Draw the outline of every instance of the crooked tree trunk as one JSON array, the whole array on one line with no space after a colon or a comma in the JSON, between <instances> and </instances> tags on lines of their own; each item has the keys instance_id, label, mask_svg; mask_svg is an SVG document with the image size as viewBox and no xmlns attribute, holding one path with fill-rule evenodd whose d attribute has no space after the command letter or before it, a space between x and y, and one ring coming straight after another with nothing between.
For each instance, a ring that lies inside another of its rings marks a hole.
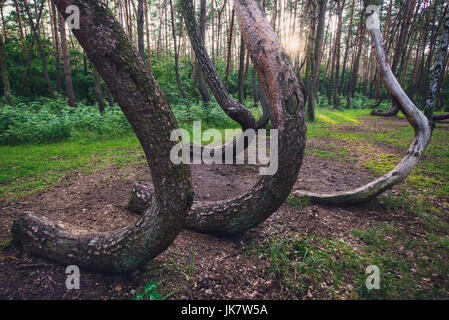
<instances>
[{"instance_id":1,"label":"crooked tree trunk","mask_svg":"<svg viewBox=\"0 0 449 320\"><path fill-rule=\"evenodd\" d=\"M115 20L110 11L102 2L91 0L53 0L61 14L65 15L66 8L70 5L77 5L80 10L80 29L73 31L84 50L108 86L134 130L145 152L155 187L154 200L140 219L127 227L107 232L94 232L77 228L64 223L29 213L21 216L14 221L11 230L14 244L31 253L66 264L75 264L79 266L106 272L128 272L141 267L166 249L176 237L184 225L184 219L192 203L192 196L190 178L190 168L186 165L174 165L170 160L170 151L175 144L170 138L171 132L177 128L176 121L160 88L152 75L146 72L145 64L129 40L119 22Z\"/></svg>"},{"instance_id":2,"label":"crooked tree trunk","mask_svg":"<svg viewBox=\"0 0 449 320\"><path fill-rule=\"evenodd\" d=\"M253 103L253 107L257 107L258 102L259 100L258 89L257 76L257 72L255 68L253 66L252 73L251 83L252 85Z\"/></svg>"},{"instance_id":3,"label":"crooked tree trunk","mask_svg":"<svg viewBox=\"0 0 449 320\"><path fill-rule=\"evenodd\" d=\"M239 61L238 82L238 97L239 103L243 104L244 102L244 78L245 58L245 47L244 42L242 37L241 36L240 46Z\"/></svg>"},{"instance_id":4,"label":"crooked tree trunk","mask_svg":"<svg viewBox=\"0 0 449 320\"><path fill-rule=\"evenodd\" d=\"M402 88L392 72L389 62L383 47L382 35L380 29L370 29L369 32L376 55L378 68L384 84L386 88L393 97L399 104L400 108L415 131L415 138L413 143L402 160L397 167L385 175L364 186L353 190L328 194L318 194L298 190L292 193L293 196L307 198L316 203L342 205L349 205L363 203L371 200L383 192L391 188L405 179L414 168L422 155L431 138L431 128L427 119L409 98Z\"/></svg>"},{"instance_id":5,"label":"crooked tree trunk","mask_svg":"<svg viewBox=\"0 0 449 320\"><path fill-rule=\"evenodd\" d=\"M304 154L306 129L305 122L304 95L288 56L285 54L274 30L265 17L256 0L234 0L236 14L245 43L249 51L271 105L271 114L272 128L277 129L279 134L278 145L279 149L278 170L273 176L264 176L248 191L232 199L213 203L195 203L186 220L186 227L199 232L217 234L234 234L258 225L265 220L282 205L292 188L297 178ZM135 189L142 193L146 191L137 185ZM149 189L145 196L148 200L152 196Z\"/></svg>"},{"instance_id":6,"label":"crooked tree trunk","mask_svg":"<svg viewBox=\"0 0 449 320\"><path fill-rule=\"evenodd\" d=\"M270 119L270 106L268 101L262 84L260 80L257 87L258 93L258 95L261 105L263 113L261 118L257 121L256 126L257 129L260 129L266 127Z\"/></svg>"},{"instance_id":7,"label":"crooked tree trunk","mask_svg":"<svg viewBox=\"0 0 449 320\"><path fill-rule=\"evenodd\" d=\"M386 117L393 117L397 115L399 113L400 109L398 105L398 103L393 97L392 102L392 106L388 109L386 110L374 109L371 111L371 115L375 116Z\"/></svg>"},{"instance_id":8,"label":"crooked tree trunk","mask_svg":"<svg viewBox=\"0 0 449 320\"><path fill-rule=\"evenodd\" d=\"M402 9L403 14L401 24L401 30L399 34L397 47L393 58L392 69L393 75L399 78L401 72L401 68L399 64L401 57L404 52L404 46L406 45L406 41L408 37L408 31L412 16L411 13L413 12L416 2L415 0L405 2L405 8ZM383 117L391 117L395 116L399 113L400 109L399 102L392 98L392 106L387 110L372 110L371 115Z\"/></svg>"},{"instance_id":9,"label":"crooked tree trunk","mask_svg":"<svg viewBox=\"0 0 449 320\"><path fill-rule=\"evenodd\" d=\"M255 120L251 112L244 107L244 106L233 99L226 90L224 85L217 73L215 68L208 55L200 35L198 27L194 18L194 13L192 0L181 0L181 7L189 37L197 58L206 80L216 100L223 110L230 118L239 123L243 130L255 128Z\"/></svg>"}]
</instances>

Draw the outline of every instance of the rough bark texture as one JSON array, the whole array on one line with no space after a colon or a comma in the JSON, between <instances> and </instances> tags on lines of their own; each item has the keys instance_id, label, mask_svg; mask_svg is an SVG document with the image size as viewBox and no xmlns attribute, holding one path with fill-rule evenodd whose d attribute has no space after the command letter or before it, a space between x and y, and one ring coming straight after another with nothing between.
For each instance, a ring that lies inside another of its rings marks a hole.
<instances>
[{"instance_id":1,"label":"rough bark texture","mask_svg":"<svg viewBox=\"0 0 449 320\"><path fill-rule=\"evenodd\" d=\"M400 31L398 35L398 41L397 45L393 59L392 66L392 71L393 73L398 79L401 72L401 68L399 64L401 57L405 51L404 47L408 38L410 23L411 23L412 15L416 2L415 0L406 1L401 11L402 13L401 26ZM385 117L390 117L395 116L399 113L400 109L399 102L392 98L392 106L387 110L373 110L370 115Z\"/></svg>"},{"instance_id":2,"label":"rough bark texture","mask_svg":"<svg viewBox=\"0 0 449 320\"><path fill-rule=\"evenodd\" d=\"M378 195L404 180L413 169L422 155L431 138L431 129L428 120L422 113L413 103L404 91L395 77L392 71L387 57L383 48L383 43L381 31L377 29L370 29L369 32L376 55L379 71L386 88L393 97L398 101L400 108L415 131L415 138L413 143L400 163L390 172L366 185L354 190L329 194L318 194L301 191L295 191L291 195L307 198L316 203L343 205L357 204L369 201Z\"/></svg>"},{"instance_id":3,"label":"rough bark texture","mask_svg":"<svg viewBox=\"0 0 449 320\"><path fill-rule=\"evenodd\" d=\"M234 0L236 14L245 43L270 101L272 128L279 130L279 164L277 173L272 176L264 176L247 192L231 199L214 203L199 202L194 204L186 220L186 227L199 232L217 234L234 234L258 225L265 220L282 205L292 188L297 178L304 154L306 129L305 122L304 95L293 69L290 60L283 50L274 30L265 17L256 0Z\"/></svg>"},{"instance_id":4,"label":"rough bark texture","mask_svg":"<svg viewBox=\"0 0 449 320\"><path fill-rule=\"evenodd\" d=\"M258 89L257 87L258 92L258 96L260 101L263 112L263 113L260 119L258 119L256 124L256 128L259 129L266 127L270 119L270 106L268 101L263 87L261 82L259 80Z\"/></svg>"},{"instance_id":5,"label":"rough bark texture","mask_svg":"<svg viewBox=\"0 0 449 320\"><path fill-rule=\"evenodd\" d=\"M155 187L154 200L141 218L130 226L110 232L93 232L73 227L63 223L32 214L24 214L13 222L12 229L13 243L29 252L67 264L75 264L79 266L102 271L117 272L128 272L141 267L168 247L176 237L184 225L184 219L192 203L192 197L189 166L185 165L173 165L170 160L170 151L176 142L170 141L170 133L177 128L176 121L160 88L152 75L146 72L145 64L106 5L96 0L53 0L61 13L65 16L65 10L70 4L80 7L80 30L72 30L89 58L108 86L134 130L145 152Z\"/></svg>"},{"instance_id":6,"label":"rough bark texture","mask_svg":"<svg viewBox=\"0 0 449 320\"><path fill-rule=\"evenodd\" d=\"M225 113L232 119L241 125L243 130L255 128L255 120L251 112L242 105L233 99L231 97L225 88L223 83L217 73L209 57L201 39L198 27L194 18L194 13L192 0L181 0L181 7L189 37L197 58L206 80L215 98Z\"/></svg>"},{"instance_id":7,"label":"rough bark texture","mask_svg":"<svg viewBox=\"0 0 449 320\"><path fill-rule=\"evenodd\" d=\"M444 22L440 40L437 53L434 64L432 70L431 78L428 90L428 95L426 101L424 112L428 119L432 119L433 117L435 102L435 97L438 93L437 91L439 82L442 69L445 67L444 62L447 52L449 45L449 11L447 11Z\"/></svg>"}]
</instances>

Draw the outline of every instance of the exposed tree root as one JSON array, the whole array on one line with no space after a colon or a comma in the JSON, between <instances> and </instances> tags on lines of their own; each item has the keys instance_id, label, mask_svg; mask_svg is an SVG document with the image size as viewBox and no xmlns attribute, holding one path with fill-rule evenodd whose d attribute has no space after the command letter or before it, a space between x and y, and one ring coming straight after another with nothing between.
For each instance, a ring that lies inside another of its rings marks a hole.
<instances>
[{"instance_id":1,"label":"exposed tree root","mask_svg":"<svg viewBox=\"0 0 449 320\"><path fill-rule=\"evenodd\" d=\"M386 88L392 96L398 103L398 107L404 114L409 122L415 130L415 137L413 143L400 163L392 171L362 187L349 191L326 194L319 194L299 190L292 193L293 196L308 198L314 203L338 205L349 205L363 203L369 201L390 188L404 180L413 169L422 155L431 138L431 128L427 119L423 114L413 103L406 94L393 74L383 47L383 42L381 32L375 29L368 30L376 53L378 66L383 82Z\"/></svg>"}]
</instances>

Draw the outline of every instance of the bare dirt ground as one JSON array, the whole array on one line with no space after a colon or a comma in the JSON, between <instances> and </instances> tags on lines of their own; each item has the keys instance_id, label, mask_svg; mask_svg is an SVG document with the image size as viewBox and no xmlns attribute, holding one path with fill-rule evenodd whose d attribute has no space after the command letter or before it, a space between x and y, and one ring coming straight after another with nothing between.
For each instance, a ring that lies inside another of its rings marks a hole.
<instances>
[{"instance_id":1,"label":"bare dirt ground","mask_svg":"<svg viewBox=\"0 0 449 320\"><path fill-rule=\"evenodd\" d=\"M245 249L250 241L276 235L280 237L297 233L316 234L331 238L338 238L356 248L359 240L352 236L348 230L365 227L373 221L387 221L392 218L382 207L374 204L345 208L318 206L297 207L286 203L261 225L234 238L220 238L183 230L168 250L151 262L142 270L126 275L105 275L81 270L81 289L68 291L65 286L65 267L40 258L23 255L10 246L0 251L0 299L128 299L135 295L147 281L159 281L159 290L169 298L186 299L270 299L278 297L279 287L267 271L269 262L262 258L246 254ZM88 175L73 174L64 184L45 192L33 195L15 202L0 202L0 242L10 238L9 230L14 217L24 212L33 212L88 228L99 230L109 230L125 226L138 218L135 214L125 209L133 184L137 180L151 180L146 167L142 165L120 168L110 167ZM306 154L295 188L300 189L328 191L345 190L362 185L375 177L367 169L355 169L358 153L349 146L349 155L352 160L342 161L320 157L311 153ZM227 199L247 190L258 178L258 167L250 166L214 165L210 166L197 165L192 167L192 179L197 199L214 201ZM311 139L308 143L308 148L327 145L331 142L324 139ZM320 288L313 288L308 297L321 297ZM394 152L401 154L404 150L384 150L387 146L375 145L384 152Z\"/></svg>"}]
</instances>

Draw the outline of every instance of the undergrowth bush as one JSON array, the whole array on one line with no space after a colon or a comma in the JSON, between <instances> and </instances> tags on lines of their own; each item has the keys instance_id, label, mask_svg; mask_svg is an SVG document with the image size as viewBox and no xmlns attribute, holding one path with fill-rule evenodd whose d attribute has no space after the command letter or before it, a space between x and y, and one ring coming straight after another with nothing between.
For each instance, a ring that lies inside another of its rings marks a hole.
<instances>
[{"instance_id":1,"label":"undergrowth bush","mask_svg":"<svg viewBox=\"0 0 449 320\"><path fill-rule=\"evenodd\" d=\"M4 145L6 144L11 145L33 143L58 142L83 135L95 137L106 135L119 135L130 131L130 126L119 107L108 108L102 116L96 106L89 106L82 102L78 103L76 108L72 108L62 99L53 100L46 98L40 98L35 101L30 103L22 102L18 102L13 107L4 105L0 109L0 144Z\"/></svg>"},{"instance_id":2,"label":"undergrowth bush","mask_svg":"<svg viewBox=\"0 0 449 320\"><path fill-rule=\"evenodd\" d=\"M40 98L32 102L16 99L14 106L0 105L0 145L32 144L57 142L67 140L92 139L116 137L126 134L132 134L131 126L117 105L113 108L107 107L104 114L100 114L97 105L88 105L84 102L79 102L76 108L72 108L61 98L54 100L47 98ZM180 126L190 127L193 121L202 121L203 128L239 128L238 124L229 118L222 110L216 101L212 100L208 105L189 101L171 106ZM256 114L258 109L253 109Z\"/></svg>"}]
</instances>

